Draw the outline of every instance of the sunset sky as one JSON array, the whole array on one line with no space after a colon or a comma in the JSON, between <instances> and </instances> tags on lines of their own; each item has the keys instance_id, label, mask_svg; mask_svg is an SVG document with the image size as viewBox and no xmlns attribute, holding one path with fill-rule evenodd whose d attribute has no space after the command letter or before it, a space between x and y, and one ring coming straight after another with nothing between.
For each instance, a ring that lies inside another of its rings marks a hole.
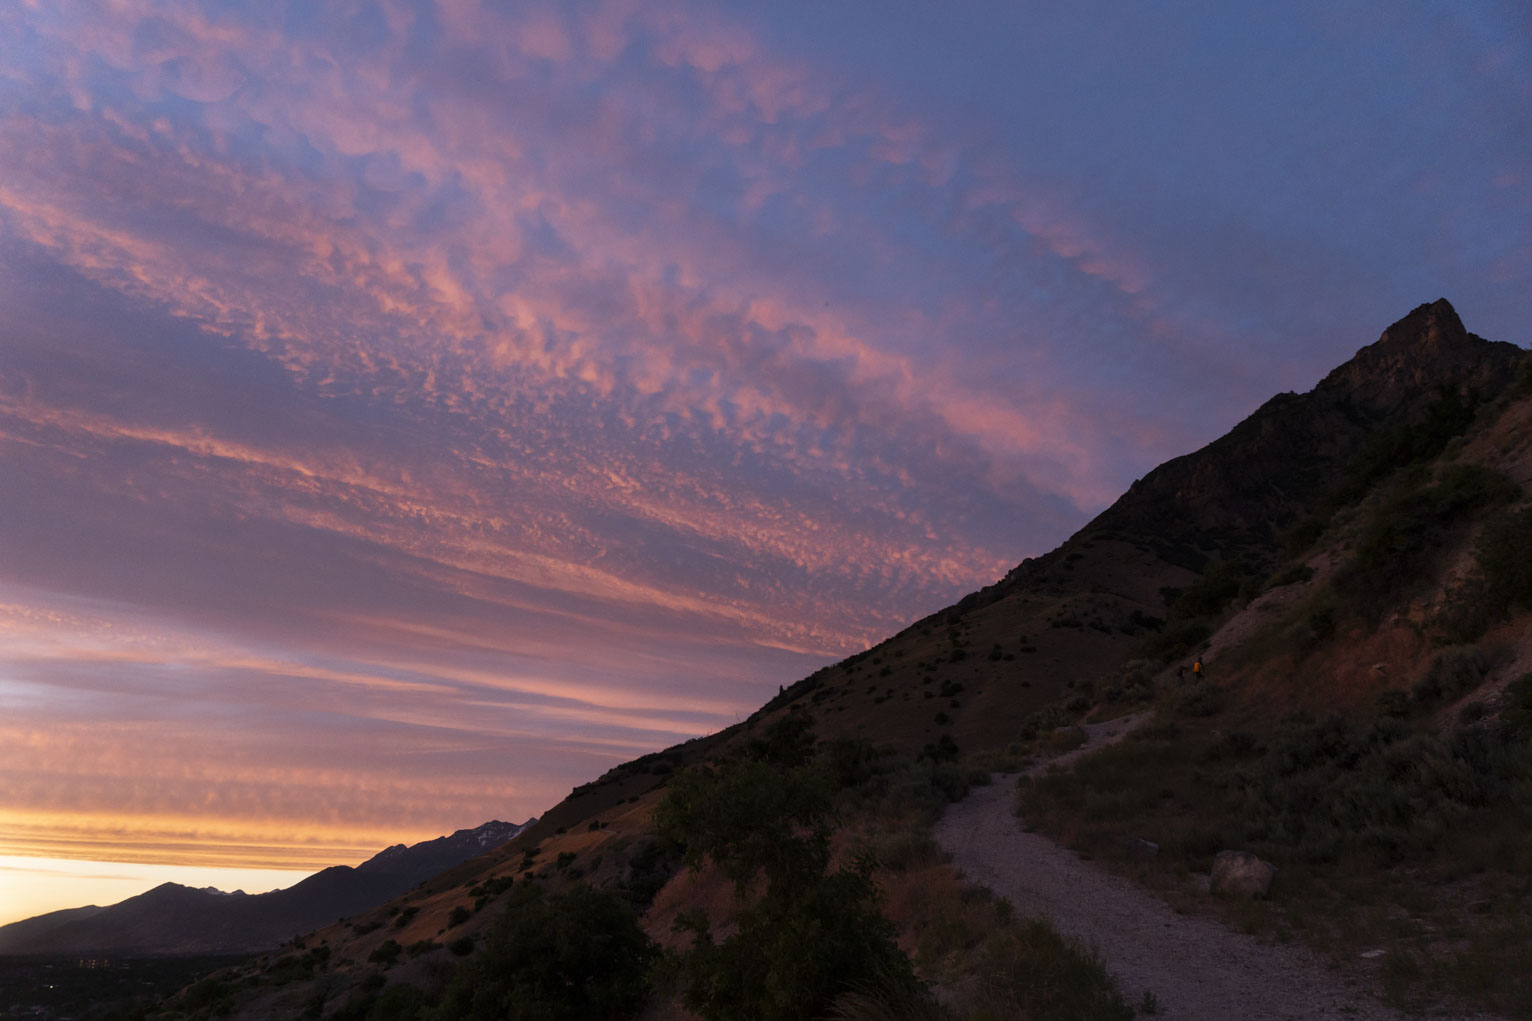
<instances>
[{"instance_id":1,"label":"sunset sky","mask_svg":"<svg viewBox=\"0 0 1532 1021\"><path fill-rule=\"evenodd\" d=\"M623 0L570 3L0 2L0 923L51 908L112 900L194 865L188 881L260 889L312 869L497 818L520 822L618 762L737 721L785 683L865 646L1052 547L1159 462L1212 440L1278 390L1304 390L1418 303L1448 297L1474 333L1526 345L1532 338L1532 6L1489 3L719 3ZM123 878L106 893L83 876Z\"/></svg>"}]
</instances>

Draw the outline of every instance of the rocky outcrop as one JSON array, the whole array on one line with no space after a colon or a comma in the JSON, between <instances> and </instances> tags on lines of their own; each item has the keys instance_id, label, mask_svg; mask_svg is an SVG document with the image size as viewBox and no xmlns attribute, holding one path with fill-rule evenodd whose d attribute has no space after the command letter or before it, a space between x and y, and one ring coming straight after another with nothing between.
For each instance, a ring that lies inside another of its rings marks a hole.
<instances>
[{"instance_id":1,"label":"rocky outcrop","mask_svg":"<svg viewBox=\"0 0 1532 1021\"><path fill-rule=\"evenodd\" d=\"M1491 342L1467 331L1452 305L1445 299L1418 306L1383 332L1379 340L1359 350L1353 358L1330 373L1315 389L1315 394L1340 397L1347 405L1375 418L1411 413L1421 395L1431 396L1439 387L1446 386L1487 396L1499 391L1513 376L1516 366L1524 352L1513 343Z\"/></svg>"},{"instance_id":2,"label":"rocky outcrop","mask_svg":"<svg viewBox=\"0 0 1532 1021\"><path fill-rule=\"evenodd\" d=\"M1277 871L1272 864L1247 851L1226 850L1218 853L1214 861L1210 881L1210 891L1216 895L1250 898L1262 898L1267 896Z\"/></svg>"},{"instance_id":3,"label":"rocky outcrop","mask_svg":"<svg viewBox=\"0 0 1532 1021\"><path fill-rule=\"evenodd\" d=\"M1512 344L1488 341L1466 331L1451 304L1444 299L1417 307L1305 394L1283 393L1272 398L1224 436L1196 452L1173 459L1148 474L1077 535L1078 540L1123 533L1150 541L1169 562L1200 572L1205 558L1242 558L1248 565L1263 566L1274 555L1280 530L1313 510L1336 482L1343 468L1361 453L1380 428L1424 419L1446 391L1469 403L1494 397L1512 382L1526 352Z\"/></svg>"}]
</instances>

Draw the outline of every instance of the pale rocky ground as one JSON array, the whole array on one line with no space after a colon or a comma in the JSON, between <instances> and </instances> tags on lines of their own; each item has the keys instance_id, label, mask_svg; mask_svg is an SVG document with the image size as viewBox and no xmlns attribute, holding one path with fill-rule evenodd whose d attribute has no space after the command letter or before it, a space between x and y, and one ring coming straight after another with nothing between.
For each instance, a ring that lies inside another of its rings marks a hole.
<instances>
[{"instance_id":1,"label":"pale rocky ground","mask_svg":"<svg viewBox=\"0 0 1532 1021\"><path fill-rule=\"evenodd\" d=\"M1010 900L1020 914L1046 917L1061 932L1097 950L1129 1002L1139 1005L1146 991L1153 994L1160 1017L1184 1021L1304 1021L1333 1018L1357 1021L1401 1021L1408 1016L1381 1005L1357 979L1340 973L1304 947L1263 943L1212 918L1179 914L1149 892L1084 860L1039 834L1025 832L1014 812L1016 774L998 775L992 785L976 788L966 800L951 807L936 829L937 840L967 878ZM1057 766L1121 737L1145 718L1140 715L1085 727L1090 741L1083 747L1036 768Z\"/></svg>"}]
</instances>

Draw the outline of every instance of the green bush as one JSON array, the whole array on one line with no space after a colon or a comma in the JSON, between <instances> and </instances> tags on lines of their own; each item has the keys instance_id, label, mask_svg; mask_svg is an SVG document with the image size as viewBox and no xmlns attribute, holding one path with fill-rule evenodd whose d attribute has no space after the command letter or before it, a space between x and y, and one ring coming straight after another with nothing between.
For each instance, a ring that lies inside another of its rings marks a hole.
<instances>
[{"instance_id":1,"label":"green bush","mask_svg":"<svg viewBox=\"0 0 1532 1021\"><path fill-rule=\"evenodd\" d=\"M1484 579L1490 612L1497 617L1514 608L1532 606L1532 507L1503 513L1487 522L1476 548L1476 561Z\"/></svg>"},{"instance_id":2,"label":"green bush","mask_svg":"<svg viewBox=\"0 0 1532 1021\"><path fill-rule=\"evenodd\" d=\"M1218 712L1222 706L1222 695L1216 687L1204 680L1193 683L1176 695L1172 706L1178 714L1195 717L1209 716Z\"/></svg>"},{"instance_id":3,"label":"green bush","mask_svg":"<svg viewBox=\"0 0 1532 1021\"><path fill-rule=\"evenodd\" d=\"M1518 497L1521 488L1502 474L1476 465L1456 464L1446 468L1432 485L1423 467L1411 470L1395 485L1391 493L1374 508L1362 529L1352 559L1336 574L1336 586L1360 608L1364 617L1374 618L1419 580L1430 553L1443 545L1449 530L1470 515Z\"/></svg>"},{"instance_id":4,"label":"green bush","mask_svg":"<svg viewBox=\"0 0 1532 1021\"><path fill-rule=\"evenodd\" d=\"M1006 926L989 935L980 949L982 982L979 996L982 1012L977 1017L1010 1018L1046 1018L1052 1021L1128 1021L1135 1014L1115 987L1099 955L1069 942L1044 921L1033 920Z\"/></svg>"},{"instance_id":5,"label":"green bush","mask_svg":"<svg viewBox=\"0 0 1532 1021\"><path fill-rule=\"evenodd\" d=\"M1138 651L1139 656L1146 659L1170 662L1181 658L1189 652L1205 643L1212 633L1212 627L1204 620L1190 620L1168 626L1164 631L1146 640Z\"/></svg>"},{"instance_id":6,"label":"green bush","mask_svg":"<svg viewBox=\"0 0 1532 1021\"><path fill-rule=\"evenodd\" d=\"M1325 520L1318 516L1311 516L1299 520L1282 532L1279 537L1280 546L1284 555L1290 558L1295 557L1309 550L1323 533L1326 526Z\"/></svg>"},{"instance_id":7,"label":"green bush","mask_svg":"<svg viewBox=\"0 0 1532 1021\"><path fill-rule=\"evenodd\" d=\"M1244 564L1237 560L1212 562L1205 568L1201 577L1183 589L1171 608L1172 615L1185 619L1217 615L1239 594L1247 573Z\"/></svg>"},{"instance_id":8,"label":"green bush","mask_svg":"<svg viewBox=\"0 0 1532 1021\"><path fill-rule=\"evenodd\" d=\"M1244 820L1245 837L1255 851L1275 860L1329 862L1347 849L1371 853L1391 864L1435 846L1469 810L1485 806L1532 779L1532 758L1521 744L1476 728L1445 736L1413 730L1402 721L1384 718L1363 726L1335 717L1317 721L1300 717L1287 721L1257 768L1238 771L1231 782L1231 815Z\"/></svg>"},{"instance_id":9,"label":"green bush","mask_svg":"<svg viewBox=\"0 0 1532 1021\"><path fill-rule=\"evenodd\" d=\"M1502 721L1514 737L1521 739L1532 737L1532 671L1521 676L1507 685L1504 691L1505 705L1500 714Z\"/></svg>"},{"instance_id":10,"label":"green bush","mask_svg":"<svg viewBox=\"0 0 1532 1021\"><path fill-rule=\"evenodd\" d=\"M387 939L370 953L368 959L369 963L382 964L386 969L396 962L403 949L399 943L392 939Z\"/></svg>"},{"instance_id":11,"label":"green bush","mask_svg":"<svg viewBox=\"0 0 1532 1021\"><path fill-rule=\"evenodd\" d=\"M1030 740L1042 734L1073 723L1072 717L1060 706L1050 706L1031 714L1023 720L1017 736L1022 740Z\"/></svg>"},{"instance_id":12,"label":"green bush","mask_svg":"<svg viewBox=\"0 0 1532 1021\"><path fill-rule=\"evenodd\" d=\"M1489 657L1477 646L1468 645L1444 649L1434 657L1425 675L1425 682L1440 695L1453 697L1478 687L1490 669Z\"/></svg>"},{"instance_id":13,"label":"green bush","mask_svg":"<svg viewBox=\"0 0 1532 1021\"><path fill-rule=\"evenodd\" d=\"M952 736L944 733L937 742L927 743L917 757L916 762L928 760L934 763L955 762L959 756L959 748Z\"/></svg>"},{"instance_id":14,"label":"green bush","mask_svg":"<svg viewBox=\"0 0 1532 1021\"><path fill-rule=\"evenodd\" d=\"M630 905L613 893L578 885L564 892L548 892L540 885L521 886L507 898L506 911L490 931L480 951L458 964L432 1017L438 1021L580 1021L590 1018L629 1018L641 1008L648 995L648 972L659 951L641 928Z\"/></svg>"},{"instance_id":15,"label":"green bush","mask_svg":"<svg viewBox=\"0 0 1532 1021\"><path fill-rule=\"evenodd\" d=\"M1408 693L1398 689L1388 689L1379 693L1376 699L1376 703L1380 717L1400 719L1409 715L1410 697Z\"/></svg>"},{"instance_id":16,"label":"green bush","mask_svg":"<svg viewBox=\"0 0 1532 1021\"><path fill-rule=\"evenodd\" d=\"M736 932L717 942L700 911L682 917L677 926L693 933L692 945L677 961L686 1006L709 1020L792 1021L823 1015L837 996L870 983L892 984L913 997L920 992L909 962L894 940L893 926L880 914L870 858L862 856L849 867L830 870L832 786L826 768L790 750L813 745L791 741L788 754L780 754L781 743L766 742L717 764L692 767L674 778L654 817L660 833L683 848L683 860L694 869L709 861L734 882L741 908L735 917ZM929 763L933 772L956 768L949 763ZM765 892L746 904L763 880Z\"/></svg>"},{"instance_id":17,"label":"green bush","mask_svg":"<svg viewBox=\"0 0 1532 1021\"><path fill-rule=\"evenodd\" d=\"M1266 583L1265 587L1271 589L1299 583L1306 582L1312 579L1314 572L1312 567L1305 563L1297 563L1273 574Z\"/></svg>"}]
</instances>

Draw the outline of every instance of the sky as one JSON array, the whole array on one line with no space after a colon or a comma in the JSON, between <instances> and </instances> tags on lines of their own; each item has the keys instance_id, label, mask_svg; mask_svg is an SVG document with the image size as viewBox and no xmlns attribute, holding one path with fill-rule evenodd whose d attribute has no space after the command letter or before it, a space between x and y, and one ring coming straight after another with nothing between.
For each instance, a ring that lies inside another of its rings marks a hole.
<instances>
[{"instance_id":1,"label":"sky","mask_svg":"<svg viewBox=\"0 0 1532 1021\"><path fill-rule=\"evenodd\" d=\"M1447 296L1474 333L1527 345L1532 304L1532 13L1521 3L699 3L627 0L559 3L0 2L0 922L105 896L87 876L147 887L179 867L198 884L251 889L495 818L521 822L618 762L739 721L782 685L870 644L1056 545L1155 465L1214 439L1276 392L1306 389L1416 305Z\"/></svg>"}]
</instances>

